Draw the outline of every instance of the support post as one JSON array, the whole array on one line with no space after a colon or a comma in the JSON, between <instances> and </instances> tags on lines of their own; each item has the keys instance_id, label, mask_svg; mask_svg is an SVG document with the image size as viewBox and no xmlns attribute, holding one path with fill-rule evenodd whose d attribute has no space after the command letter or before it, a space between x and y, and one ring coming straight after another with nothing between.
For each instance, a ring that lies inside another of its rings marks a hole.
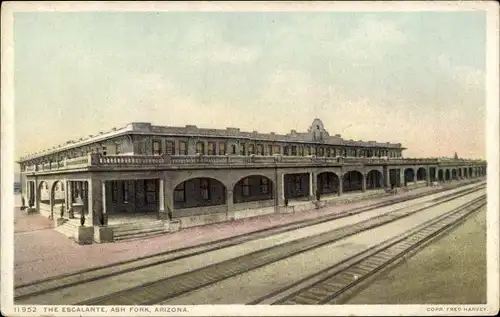
<instances>
[{"instance_id":1,"label":"support post","mask_svg":"<svg viewBox=\"0 0 500 317\"><path fill-rule=\"evenodd\" d=\"M339 196L343 195L343 174L339 174L339 181L338 194Z\"/></svg>"},{"instance_id":2,"label":"support post","mask_svg":"<svg viewBox=\"0 0 500 317\"><path fill-rule=\"evenodd\" d=\"M165 213L165 198L164 181L161 177L159 180L159 212L159 219L165 219L164 215L161 215Z\"/></svg>"},{"instance_id":3,"label":"support post","mask_svg":"<svg viewBox=\"0 0 500 317\"><path fill-rule=\"evenodd\" d=\"M362 192L366 192L367 182L366 180L367 176L368 175L362 174L362 175Z\"/></svg>"},{"instance_id":4,"label":"support post","mask_svg":"<svg viewBox=\"0 0 500 317\"><path fill-rule=\"evenodd\" d=\"M101 193L102 197L101 202L101 209L103 222L102 225L107 226L108 222L107 211L107 206L106 193L107 195L106 186L107 181L102 180L101 183L102 184Z\"/></svg>"},{"instance_id":5,"label":"support post","mask_svg":"<svg viewBox=\"0 0 500 317\"><path fill-rule=\"evenodd\" d=\"M86 222L90 226L94 226L99 225L98 215L97 213L101 211L102 205L102 195L103 197L102 189L102 185L100 180L90 178L87 182L88 186L88 190L87 197L88 195L87 204L87 208L88 214L86 218Z\"/></svg>"},{"instance_id":6,"label":"support post","mask_svg":"<svg viewBox=\"0 0 500 317\"><path fill-rule=\"evenodd\" d=\"M227 206L227 213L228 219L226 220L234 220L234 216L233 212L234 206L233 196L233 192L232 188L228 189L227 190L226 204Z\"/></svg>"},{"instance_id":7,"label":"support post","mask_svg":"<svg viewBox=\"0 0 500 317\"><path fill-rule=\"evenodd\" d=\"M285 174L276 172L276 177L277 187L276 185L277 191L276 189L275 195L277 198L277 205L278 207L284 205L284 199L285 195L284 186L284 175Z\"/></svg>"}]
</instances>

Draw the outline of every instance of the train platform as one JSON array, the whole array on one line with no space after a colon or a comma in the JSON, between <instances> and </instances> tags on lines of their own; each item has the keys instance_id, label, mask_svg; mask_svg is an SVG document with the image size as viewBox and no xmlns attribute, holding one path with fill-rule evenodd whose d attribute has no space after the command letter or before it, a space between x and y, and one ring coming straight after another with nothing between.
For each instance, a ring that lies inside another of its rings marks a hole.
<instances>
[{"instance_id":1,"label":"train platform","mask_svg":"<svg viewBox=\"0 0 500 317\"><path fill-rule=\"evenodd\" d=\"M181 248L193 246L281 225L332 214L341 213L370 204L391 200L397 197L409 196L432 191L437 187L424 187L418 189L378 198L373 198L347 204L335 205L307 212L299 212L292 214L274 214L197 227L188 228L174 233L137 240L132 240L116 243L84 245L79 245L54 230L50 230L51 221L40 215L17 215L24 213L16 207L16 218L14 244L15 268L14 285L26 284L39 280L61 275L104 266L124 261L131 260Z\"/></svg>"}]
</instances>

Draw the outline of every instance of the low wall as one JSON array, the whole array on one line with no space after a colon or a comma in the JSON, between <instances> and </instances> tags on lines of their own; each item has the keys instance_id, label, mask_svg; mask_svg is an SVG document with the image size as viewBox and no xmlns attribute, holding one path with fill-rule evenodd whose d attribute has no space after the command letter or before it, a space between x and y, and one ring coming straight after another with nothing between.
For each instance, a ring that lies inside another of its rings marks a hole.
<instances>
[{"instance_id":1,"label":"low wall","mask_svg":"<svg viewBox=\"0 0 500 317\"><path fill-rule=\"evenodd\" d=\"M181 228L186 228L216 223L246 218L261 216L278 212L294 213L297 212L306 212L327 206L353 202L365 199L388 195L384 189L370 190L363 193L353 193L342 196L324 197L320 202L308 201L293 202L288 208L282 207L276 209L274 206L274 200L258 201L234 204L235 211L227 212L220 212L209 214L204 210L198 214L191 214L187 216L176 217L181 223ZM181 214L181 211L176 214Z\"/></svg>"}]
</instances>

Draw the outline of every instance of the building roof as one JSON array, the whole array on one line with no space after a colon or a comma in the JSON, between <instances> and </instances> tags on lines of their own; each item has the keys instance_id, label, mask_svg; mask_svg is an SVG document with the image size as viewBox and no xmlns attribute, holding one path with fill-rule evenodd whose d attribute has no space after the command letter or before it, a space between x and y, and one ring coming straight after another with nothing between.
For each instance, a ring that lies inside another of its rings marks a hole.
<instances>
[{"instance_id":1,"label":"building roof","mask_svg":"<svg viewBox=\"0 0 500 317\"><path fill-rule=\"evenodd\" d=\"M331 145L368 147L379 148L391 148L405 150L400 143L392 143L388 142L384 143L374 141L348 140L343 139L340 134L330 135L319 118L315 118L306 132L298 132L292 129L288 134L264 133L259 133L258 131L246 132L242 131L238 128L215 129L199 128L194 125L187 125L184 127L164 126L152 125L151 123L139 122L130 123L121 128L114 128L110 131L106 132L100 132L96 135L90 135L86 138L81 138L78 140L70 140L65 143L37 153L31 153L20 160L32 159L74 148L104 141L109 139L128 134L165 135L180 136L185 135L206 137L234 138L255 140L289 142L326 144Z\"/></svg>"}]
</instances>

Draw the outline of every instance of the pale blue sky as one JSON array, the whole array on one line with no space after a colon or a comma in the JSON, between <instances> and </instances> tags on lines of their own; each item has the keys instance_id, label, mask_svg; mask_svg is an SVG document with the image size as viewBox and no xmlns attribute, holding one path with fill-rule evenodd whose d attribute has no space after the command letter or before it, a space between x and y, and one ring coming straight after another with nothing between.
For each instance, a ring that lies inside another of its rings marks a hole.
<instances>
[{"instance_id":1,"label":"pale blue sky","mask_svg":"<svg viewBox=\"0 0 500 317\"><path fill-rule=\"evenodd\" d=\"M243 130L285 133L292 129L304 132L315 117L320 117L331 134L340 133L344 138L398 142L409 148L404 156L452 156L455 151L463 157L485 157L485 79L486 21L484 12L339 13L181 13L38 13L14 14L16 157L135 121L143 121L161 125L194 125L211 128L239 127Z\"/></svg>"}]
</instances>

